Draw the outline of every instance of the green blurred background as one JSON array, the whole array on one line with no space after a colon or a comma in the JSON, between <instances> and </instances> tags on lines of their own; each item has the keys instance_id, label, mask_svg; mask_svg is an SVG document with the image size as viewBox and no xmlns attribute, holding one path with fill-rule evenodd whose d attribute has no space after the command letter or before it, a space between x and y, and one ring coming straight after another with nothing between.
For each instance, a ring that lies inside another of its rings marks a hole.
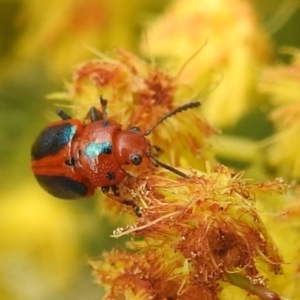
<instances>
[{"instance_id":1,"label":"green blurred background","mask_svg":"<svg viewBox=\"0 0 300 300\"><path fill-rule=\"evenodd\" d=\"M109 237L113 229L122 223L119 219L113 222L100 215L101 207L101 193L91 200L70 202L57 200L43 192L35 181L30 169L30 147L39 130L48 123L56 119L54 102L46 100L45 96L51 93L65 90L64 82L70 79L73 70L80 62L95 57L85 46L90 46L104 52L112 50L115 46L123 47L139 55L140 45L147 31L147 25L164 11L171 1L151 0L112 1L104 0L54 0L49 3L37 0L0 0L0 62L1 66L0 79L0 179L1 194L0 205L0 299L46 300L57 299L101 299L102 291L94 282L86 259L99 255L104 249L111 249L117 242ZM251 2L262 22L272 39L275 49L285 46L300 46L300 14L298 1L259 0ZM248 125L255 131L253 120L248 116L237 125L239 134L246 134Z\"/></svg>"}]
</instances>

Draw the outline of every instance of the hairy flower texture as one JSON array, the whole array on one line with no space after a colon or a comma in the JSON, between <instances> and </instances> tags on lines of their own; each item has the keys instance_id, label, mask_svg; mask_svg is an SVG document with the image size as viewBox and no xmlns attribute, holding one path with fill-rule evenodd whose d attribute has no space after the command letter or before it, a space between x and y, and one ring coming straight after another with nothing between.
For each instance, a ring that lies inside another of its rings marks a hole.
<instances>
[{"instance_id":1,"label":"hairy flower texture","mask_svg":"<svg viewBox=\"0 0 300 300\"><path fill-rule=\"evenodd\" d=\"M292 300L300 299L299 289L300 281L300 238L299 234L300 222L300 187L298 184L288 199L290 201L280 201L276 206L275 204L276 217L271 220L268 220L268 224L269 232L271 232L272 236L276 237L276 242L283 256L286 263L283 266L284 276L285 280L284 281L278 276L269 279L273 286L276 286L276 289L280 290L283 295L289 296L289 299L294 299Z\"/></svg>"},{"instance_id":2,"label":"hairy flower texture","mask_svg":"<svg viewBox=\"0 0 300 300\"><path fill-rule=\"evenodd\" d=\"M287 66L279 66L274 68L268 69L263 73L262 80L260 87L262 90L270 95L273 102L277 107L270 115L271 120L274 122L276 128L276 132L273 139L274 143L272 143L268 153L267 159L272 167L277 169L279 174L289 178L300 178L300 152L298 144L298 140L300 139L300 82L300 50L296 51L292 51L293 56L293 60L291 64Z\"/></svg>"},{"instance_id":3,"label":"hairy flower texture","mask_svg":"<svg viewBox=\"0 0 300 300\"><path fill-rule=\"evenodd\" d=\"M258 70L269 60L271 52L269 42L258 21L248 1L242 0L177 0L172 2L169 8L156 22L149 26L147 42L143 46L144 51L153 55L162 56L171 64L179 69L178 62L185 66L178 76L181 81L192 86L200 92L207 88L208 82L213 82L216 86L210 94L203 108L204 115L215 126L228 126L234 124L253 104L254 98L255 82Z\"/></svg>"},{"instance_id":4,"label":"hairy flower texture","mask_svg":"<svg viewBox=\"0 0 300 300\"><path fill-rule=\"evenodd\" d=\"M133 252L114 251L104 254L100 260L91 262L98 283L109 291L104 299L220 299L219 294L231 284L238 286L253 294L258 295L263 299L279 299L278 295L267 288L266 283L268 278L262 274L281 273L282 260L270 238L254 206L256 199L271 194L280 194L285 192L288 186L280 179L270 182L252 182L242 178L242 173L236 174L225 166L220 165L204 173L192 169L189 178L171 179L166 172L132 178L120 186L122 193L140 201L144 207L142 216L134 226L118 229L114 234L116 238L129 233L135 238L126 245Z\"/></svg>"},{"instance_id":5,"label":"hairy flower texture","mask_svg":"<svg viewBox=\"0 0 300 300\"><path fill-rule=\"evenodd\" d=\"M50 69L49 75L57 77L65 77L68 73L71 66L91 56L85 47L90 45L103 49L110 49L116 45L122 45L123 47L136 48L136 40L138 36L140 24L137 17L141 12L150 6L146 3L142 3L139 1L131 1L129 6L127 2L120 1L94 0L54 0L49 4L45 10L44 3L39 0L32 0L24 2L16 19L10 21L22 27L22 34L18 35L17 43L14 50L18 57L24 57L28 60L37 60L40 56L46 64L46 67Z\"/></svg>"},{"instance_id":6,"label":"hairy flower texture","mask_svg":"<svg viewBox=\"0 0 300 300\"><path fill-rule=\"evenodd\" d=\"M130 53L124 50L118 49L114 51L114 59L99 53L99 58L84 63L78 67L69 86L69 93L61 96L71 100L76 111L76 115L83 118L91 106L100 106L99 101L100 95L108 100L108 115L122 125L124 129L130 126L138 126L143 131L149 128L171 110L188 102L195 101L188 97L183 99L184 87L178 85L175 79ZM202 118L198 108L176 114L161 124L149 136L151 143L162 148L162 155L166 154L171 165L192 161L196 157L201 158L197 167L203 166L205 159L209 159L211 155L206 150L206 138L217 132Z\"/></svg>"}]
</instances>

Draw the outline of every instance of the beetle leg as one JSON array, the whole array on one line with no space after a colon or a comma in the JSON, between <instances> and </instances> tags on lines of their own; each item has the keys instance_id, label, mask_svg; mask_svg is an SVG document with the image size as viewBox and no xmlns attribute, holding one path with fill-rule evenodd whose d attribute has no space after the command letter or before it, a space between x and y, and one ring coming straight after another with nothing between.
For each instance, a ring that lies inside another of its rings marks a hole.
<instances>
[{"instance_id":1,"label":"beetle leg","mask_svg":"<svg viewBox=\"0 0 300 300\"><path fill-rule=\"evenodd\" d=\"M112 189L113 194L109 193L110 187L101 187L102 192L108 197L125 205L130 206L131 206L134 212L138 217L142 217L142 214L140 210L139 206L137 206L133 200L129 199L122 198L119 193L119 190L117 186L116 185L112 185L114 186L111 186L111 191Z\"/></svg>"},{"instance_id":2,"label":"beetle leg","mask_svg":"<svg viewBox=\"0 0 300 300\"><path fill-rule=\"evenodd\" d=\"M106 195L107 195L110 189L110 187L108 186L103 186L105 187L101 187L102 192Z\"/></svg>"},{"instance_id":3,"label":"beetle leg","mask_svg":"<svg viewBox=\"0 0 300 300\"><path fill-rule=\"evenodd\" d=\"M117 186L118 185L112 185L111 187L112 191L115 196L120 196L119 190Z\"/></svg>"},{"instance_id":4,"label":"beetle leg","mask_svg":"<svg viewBox=\"0 0 300 300\"><path fill-rule=\"evenodd\" d=\"M63 120L73 119L71 117L62 110L60 109L59 108L56 112L57 115Z\"/></svg>"},{"instance_id":5,"label":"beetle leg","mask_svg":"<svg viewBox=\"0 0 300 300\"><path fill-rule=\"evenodd\" d=\"M97 108L93 107L89 110L88 117L92 120L90 121L95 122L101 120L107 119L107 100L105 100L101 95L100 100L100 101L102 112L97 109Z\"/></svg>"},{"instance_id":6,"label":"beetle leg","mask_svg":"<svg viewBox=\"0 0 300 300\"><path fill-rule=\"evenodd\" d=\"M162 150L159 146L155 145L152 145L152 148L155 149L156 152L158 153L162 152Z\"/></svg>"},{"instance_id":7,"label":"beetle leg","mask_svg":"<svg viewBox=\"0 0 300 300\"><path fill-rule=\"evenodd\" d=\"M131 206L134 212L137 216L138 217L142 217L142 214L139 206L135 204L133 200L129 199L120 198L122 199L121 203L125 205Z\"/></svg>"},{"instance_id":8,"label":"beetle leg","mask_svg":"<svg viewBox=\"0 0 300 300\"><path fill-rule=\"evenodd\" d=\"M90 110L88 115L89 115L92 122L95 122L103 119L103 115L99 110L94 107L93 106Z\"/></svg>"},{"instance_id":9,"label":"beetle leg","mask_svg":"<svg viewBox=\"0 0 300 300\"><path fill-rule=\"evenodd\" d=\"M108 115L107 114L107 100L105 100L101 95L100 97L100 102L102 110L103 119L107 119Z\"/></svg>"}]
</instances>

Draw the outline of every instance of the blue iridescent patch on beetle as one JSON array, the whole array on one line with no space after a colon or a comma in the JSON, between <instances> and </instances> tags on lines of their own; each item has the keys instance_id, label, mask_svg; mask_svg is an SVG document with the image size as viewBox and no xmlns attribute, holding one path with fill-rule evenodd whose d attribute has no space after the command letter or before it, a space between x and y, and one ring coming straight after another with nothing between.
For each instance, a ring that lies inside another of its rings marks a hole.
<instances>
[{"instance_id":1,"label":"blue iridescent patch on beetle","mask_svg":"<svg viewBox=\"0 0 300 300\"><path fill-rule=\"evenodd\" d=\"M76 126L70 123L65 122L61 124L49 126L42 131L36 140L32 147L31 152L32 159L40 159L47 156L56 154L60 150L66 146L73 138L76 132Z\"/></svg>"},{"instance_id":2,"label":"blue iridescent patch on beetle","mask_svg":"<svg viewBox=\"0 0 300 300\"><path fill-rule=\"evenodd\" d=\"M105 142L101 143L91 143L84 148L83 152L87 157L91 158L96 157L102 154L111 154L112 152L112 146L110 142Z\"/></svg>"}]
</instances>

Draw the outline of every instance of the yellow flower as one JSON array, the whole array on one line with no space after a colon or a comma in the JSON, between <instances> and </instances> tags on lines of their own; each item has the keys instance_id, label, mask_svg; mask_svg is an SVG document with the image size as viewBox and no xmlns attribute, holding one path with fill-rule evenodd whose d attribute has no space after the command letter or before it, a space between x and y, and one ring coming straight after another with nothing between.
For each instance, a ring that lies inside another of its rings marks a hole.
<instances>
[{"instance_id":1,"label":"yellow flower","mask_svg":"<svg viewBox=\"0 0 300 300\"><path fill-rule=\"evenodd\" d=\"M171 179L167 171L157 174L146 174L129 179L120 186L123 195L140 200L143 206L143 217L139 218L136 224L115 231L115 238L129 233L138 238L127 243L128 249L135 252L112 251L103 255L102 259L91 262L98 282L109 291L104 299L117 299L122 296L126 299L214 299L226 287L219 285L219 282L228 282L241 287L257 295L261 294L265 296L269 293L277 294L267 289L266 284L267 277L263 276L266 267L275 274L281 273L282 260L270 238L254 206L256 199L268 194L280 194L285 192L288 186L280 179L270 182L252 182L242 178L242 173L237 174L220 164L213 171L201 172L192 169L189 178Z\"/></svg>"},{"instance_id":2,"label":"yellow flower","mask_svg":"<svg viewBox=\"0 0 300 300\"><path fill-rule=\"evenodd\" d=\"M180 82L191 86L201 94L210 84L216 87L209 94L203 106L203 111L206 118L215 126L231 126L253 106L256 77L260 69L270 58L270 47L268 39L262 29L248 1L240 0L178 0L173 2L162 16L150 26L147 32L147 42L143 46L143 50L148 54L163 57L165 62L174 66L184 65L184 70L180 70L178 75ZM199 53L195 54L199 48Z\"/></svg>"},{"instance_id":3,"label":"yellow flower","mask_svg":"<svg viewBox=\"0 0 300 300\"><path fill-rule=\"evenodd\" d=\"M300 49L286 49L285 52L291 57L291 61L290 65L279 65L268 68L263 71L260 82L260 89L271 96L271 102L275 105L279 105L292 104L300 101L299 97L300 79Z\"/></svg>"},{"instance_id":4,"label":"yellow flower","mask_svg":"<svg viewBox=\"0 0 300 300\"><path fill-rule=\"evenodd\" d=\"M271 120L275 123L276 132L272 140L273 144L269 147L267 159L272 168L276 168L280 175L290 178L300 178L300 152L298 144L300 137L300 93L300 51L292 51L293 56L293 60L291 64L287 66L280 66L268 69L263 72L261 84L260 88L271 96L271 100L277 107L270 115Z\"/></svg>"},{"instance_id":5,"label":"yellow flower","mask_svg":"<svg viewBox=\"0 0 300 300\"><path fill-rule=\"evenodd\" d=\"M57 77L66 76L70 70L70 66L91 57L90 53L85 46L91 46L100 48L103 50L111 49L116 45L121 45L130 48L135 48L138 34L136 30L136 15L148 7L138 1L131 1L129 6L126 2L87 0L66 0L63 2L59 0L55 0L47 4L47 9L45 9L44 3L38 0L26 1L19 9L16 19L12 20L13 23L22 26L22 34L18 35L18 39L15 47L14 52L18 58L24 58L30 61L42 61L44 66L49 70L47 74Z\"/></svg>"},{"instance_id":6,"label":"yellow flower","mask_svg":"<svg viewBox=\"0 0 300 300\"><path fill-rule=\"evenodd\" d=\"M277 217L272 220L268 220L268 224L279 248L286 262L283 266L284 274L284 280L280 279L280 277L275 277L270 278L270 284L272 281L272 286L281 291L282 294L287 296L291 299L299 299L299 294L298 289L300 282L300 255L299 257L300 249L299 231L300 225L300 188L298 184L288 199L284 199L277 204L276 212Z\"/></svg>"}]
</instances>

